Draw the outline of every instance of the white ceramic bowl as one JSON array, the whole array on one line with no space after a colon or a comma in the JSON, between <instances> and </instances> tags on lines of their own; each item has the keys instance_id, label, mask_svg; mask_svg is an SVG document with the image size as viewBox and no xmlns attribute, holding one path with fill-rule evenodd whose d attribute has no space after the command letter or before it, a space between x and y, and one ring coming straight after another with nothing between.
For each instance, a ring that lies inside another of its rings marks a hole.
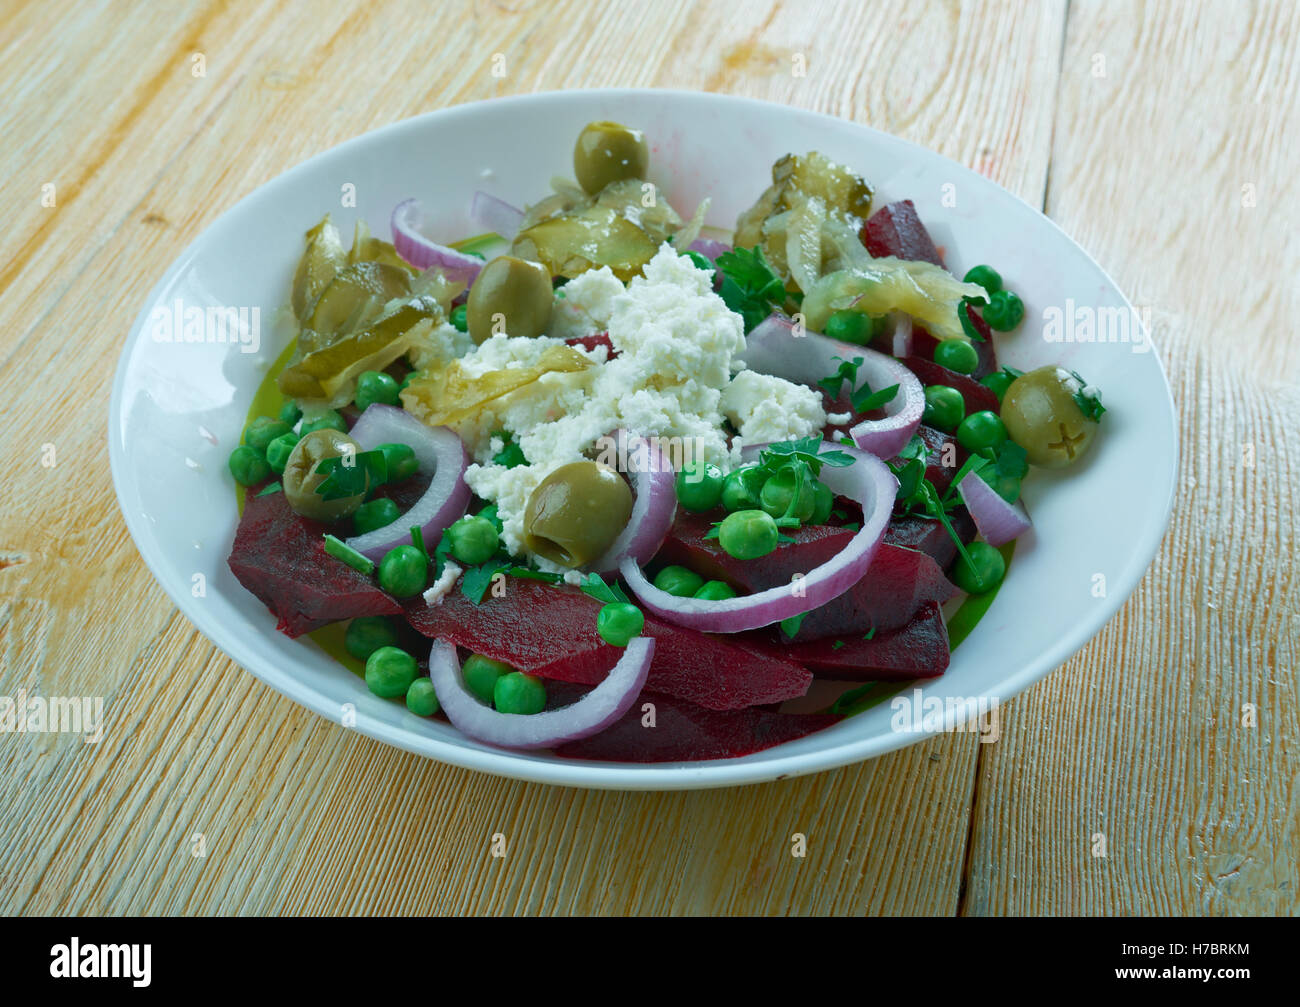
<instances>
[{"instance_id":1,"label":"white ceramic bowl","mask_svg":"<svg viewBox=\"0 0 1300 1007\"><path fill-rule=\"evenodd\" d=\"M586 762L493 749L369 694L363 682L308 642L276 633L274 617L233 579L226 564L236 522L233 487L226 465L256 388L282 347L271 345L271 315L285 300L305 232L328 210L347 236L358 213L384 238L392 206L411 195L422 199L450 240L473 233L466 213L472 191L482 188L518 205L541 197L552 174L570 174L573 140L584 122L611 118L643 128L652 142L652 177L678 209L689 213L703 195L714 198L708 222L728 228L770 181L770 164L782 154L816 149L858 170L877 187L877 204L910 197L958 276L974 263L993 263L1026 303L1026 324L997 344L1002 362L1023 369L1061 361L1103 389L1107 410L1098 442L1085 462L1061 474L1035 471L1024 487L1035 529L1020 541L1008 578L984 619L955 653L947 674L924 685L923 696L945 701L949 726L974 711L979 700L1005 701L1066 660L1099 630L1139 582L1164 534L1177 467L1174 411L1163 369L1141 330L1111 331L1129 342L1053 343L1044 339L1044 310L1132 311L1104 271L1049 219L981 176L927 150L851 122L749 99L662 90L601 90L537 94L458 106L396 123L342 144L290 170L247 196L196 238L151 292L125 344L112 391L109 434L112 474L126 522L148 566L177 605L211 641L268 685L337 724L351 703L357 730L390 744L456 765L513 777L565 785L627 789L703 788L785 778L866 759L928 736L896 721L889 704L877 707L823 732L743 758L699 763L636 765ZM257 353L232 344L157 342L150 324L155 309L186 304L260 308L263 343ZM356 209L343 206L342 194L355 191Z\"/></svg>"}]
</instances>

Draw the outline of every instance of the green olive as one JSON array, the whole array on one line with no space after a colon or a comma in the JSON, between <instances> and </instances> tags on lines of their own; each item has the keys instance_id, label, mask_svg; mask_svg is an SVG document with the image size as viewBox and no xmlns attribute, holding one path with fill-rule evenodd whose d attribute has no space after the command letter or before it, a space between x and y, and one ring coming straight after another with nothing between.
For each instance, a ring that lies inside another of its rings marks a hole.
<instances>
[{"instance_id":1,"label":"green olive","mask_svg":"<svg viewBox=\"0 0 1300 1007\"><path fill-rule=\"evenodd\" d=\"M349 515L361 505L365 497L365 492L350 497L328 500L314 491L329 475L316 472L317 464L326 459L344 456L349 449L355 453L360 453L361 447L346 433L331 429L319 429L305 435L294 447L287 460L282 478L283 492L292 509L305 517L322 521L334 521Z\"/></svg>"},{"instance_id":2,"label":"green olive","mask_svg":"<svg viewBox=\"0 0 1300 1007\"><path fill-rule=\"evenodd\" d=\"M1073 397L1082 387L1068 371L1054 366L1048 366L1023 374L1011 383L1003 397L1001 417L1011 439L1025 449L1029 463L1048 468L1059 468L1072 464L1089 448L1097 427L1096 422L1085 415Z\"/></svg>"},{"instance_id":3,"label":"green olive","mask_svg":"<svg viewBox=\"0 0 1300 1007\"><path fill-rule=\"evenodd\" d=\"M596 121L586 125L579 135L574 152L575 177L585 191L594 196L610 183L630 178L644 178L648 165L648 147L642 132L614 122Z\"/></svg>"},{"instance_id":4,"label":"green olive","mask_svg":"<svg viewBox=\"0 0 1300 1007\"><path fill-rule=\"evenodd\" d=\"M553 294L551 275L544 265L505 254L492 260L482 267L469 293L466 314L468 331L476 344L481 344L494 334L494 327L510 336L532 338L543 334L549 324Z\"/></svg>"},{"instance_id":5,"label":"green olive","mask_svg":"<svg viewBox=\"0 0 1300 1007\"><path fill-rule=\"evenodd\" d=\"M551 472L534 490L526 506L524 521L524 542L529 550L553 562L570 567L580 566L602 556L627 525L633 506L632 493L626 481L613 469L593 461L581 461L564 465Z\"/></svg>"}]
</instances>

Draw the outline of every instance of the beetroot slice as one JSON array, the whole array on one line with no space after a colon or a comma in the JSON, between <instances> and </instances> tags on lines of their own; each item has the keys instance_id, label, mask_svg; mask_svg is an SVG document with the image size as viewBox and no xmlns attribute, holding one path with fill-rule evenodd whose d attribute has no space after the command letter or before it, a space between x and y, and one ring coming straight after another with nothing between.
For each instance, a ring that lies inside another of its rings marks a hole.
<instances>
[{"instance_id":1,"label":"beetroot slice","mask_svg":"<svg viewBox=\"0 0 1300 1007\"><path fill-rule=\"evenodd\" d=\"M590 352L595 350L599 346L604 346L608 352L608 360L618 355L618 351L614 349L612 342L607 333L603 332L586 336L574 337L565 340L567 346L580 346Z\"/></svg>"},{"instance_id":2,"label":"beetroot slice","mask_svg":"<svg viewBox=\"0 0 1300 1007\"><path fill-rule=\"evenodd\" d=\"M905 260L929 262L939 266L944 264L932 239L916 212L914 204L911 200L900 200L880 208L864 223L860 236L863 244L872 256L878 258L892 256Z\"/></svg>"},{"instance_id":3,"label":"beetroot slice","mask_svg":"<svg viewBox=\"0 0 1300 1007\"><path fill-rule=\"evenodd\" d=\"M862 580L849 591L804 616L793 639L799 642L842 636L860 636L874 627L878 633L905 626L925 604L944 603L959 592L945 577L943 571L933 558L915 550L882 543Z\"/></svg>"},{"instance_id":4,"label":"beetroot slice","mask_svg":"<svg viewBox=\"0 0 1300 1007\"><path fill-rule=\"evenodd\" d=\"M723 711L705 709L683 700L645 691L621 719L599 734L560 746L555 752L562 756L581 759L639 763L706 760L739 757L799 738L837 723L842 718L824 714L796 715L779 713L764 709L747 709ZM654 727L642 726L646 715L643 705L654 704Z\"/></svg>"},{"instance_id":5,"label":"beetroot slice","mask_svg":"<svg viewBox=\"0 0 1300 1007\"><path fill-rule=\"evenodd\" d=\"M237 580L279 618L278 629L293 638L327 624L353 617L401 614L401 606L367 577L326 553L322 536L330 527L298 515L290 508L282 491L259 497L250 489L228 563Z\"/></svg>"},{"instance_id":6,"label":"beetroot slice","mask_svg":"<svg viewBox=\"0 0 1300 1007\"><path fill-rule=\"evenodd\" d=\"M890 544L916 550L929 556L946 572L957 556L956 545L939 520L913 515L903 517L895 517L887 529L884 541ZM973 521L964 507L960 507L949 513L949 519L955 531L965 545L975 539L976 529Z\"/></svg>"},{"instance_id":7,"label":"beetroot slice","mask_svg":"<svg viewBox=\"0 0 1300 1007\"><path fill-rule=\"evenodd\" d=\"M514 577L507 579L504 597L486 596L477 607L456 589L439 605L429 606L417 597L406 604L407 620L425 636L450 640L457 645L547 679L585 685L598 685L618 658L619 651L596 633L596 619L602 603L574 589ZM804 667L778 654L756 652L727 638L678 627L647 615L645 632L657 642L647 682L656 690L719 711L782 701L805 694L812 676Z\"/></svg>"},{"instance_id":8,"label":"beetroot slice","mask_svg":"<svg viewBox=\"0 0 1300 1007\"><path fill-rule=\"evenodd\" d=\"M927 449L926 468L926 477L941 494L947 490L956 472L966 461L969 453L959 443L954 436L923 424L917 428L917 435ZM944 463L951 460L951 466Z\"/></svg>"},{"instance_id":9,"label":"beetroot slice","mask_svg":"<svg viewBox=\"0 0 1300 1007\"><path fill-rule=\"evenodd\" d=\"M854 681L892 681L941 675L950 662L949 641L941 610L937 603L928 601L906 626L884 633L878 633L865 640L859 635L842 638L844 645L836 647L837 640L827 639L786 645L785 652L811 669L818 678Z\"/></svg>"},{"instance_id":10,"label":"beetroot slice","mask_svg":"<svg viewBox=\"0 0 1300 1007\"><path fill-rule=\"evenodd\" d=\"M944 385L955 388L962 394L967 414L983 410L990 410L996 413L1000 412L1000 405L994 392L969 376L958 373L917 355L905 357L902 361L925 386Z\"/></svg>"}]
</instances>

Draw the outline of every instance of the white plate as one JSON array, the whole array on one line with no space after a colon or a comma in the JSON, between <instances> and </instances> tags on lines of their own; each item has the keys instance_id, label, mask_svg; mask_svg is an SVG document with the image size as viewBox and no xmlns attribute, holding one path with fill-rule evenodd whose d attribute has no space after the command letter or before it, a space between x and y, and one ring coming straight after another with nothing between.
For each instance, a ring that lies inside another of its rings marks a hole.
<instances>
[{"instance_id":1,"label":"white plate","mask_svg":"<svg viewBox=\"0 0 1300 1007\"><path fill-rule=\"evenodd\" d=\"M992 182L930 151L850 122L772 104L710 94L652 90L552 92L464 105L393 124L318 155L252 192L202 233L156 285L133 327L117 370L110 408L110 454L115 487L130 531L150 569L181 610L216 645L272 688L337 723L352 703L356 729L387 743L453 764L512 777L566 785L628 789L702 788L763 781L813 772L878 755L928 736L891 727L895 712L886 704L806 738L739 759L685 764L634 765L586 762L493 749L369 694L363 682L307 642L276 633L274 617L234 580L225 564L237 520L226 458L238 440L253 393L282 347L269 345L272 313L285 301L305 231L328 210L347 236L358 213L385 238L391 208L412 195L430 207L450 240L473 233L466 212L472 191L483 188L517 205L541 197L552 174L570 174L573 139L586 121L611 118L645 129L652 144L652 175L678 209L689 213L703 195L713 196L709 223L728 227L768 184L770 166L779 155L816 149L855 168L877 186L877 205L903 196L914 201L958 276L974 263L992 263L1026 302L1026 324L997 345L1003 362L1024 369L1060 360L1104 390L1107 411L1098 440L1085 462L1061 474L1034 471L1024 491L1036 527L1019 544L1008 578L986 616L955 654L949 671L922 690L949 705L948 723L965 719L980 699L1004 701L1059 665L1095 634L1136 586L1162 538L1170 510L1176 465L1174 408L1159 359L1133 342L1052 343L1043 339L1044 310L1072 303L1093 312L1132 308L1103 270L1048 219ZM260 308L263 344L255 354L231 344L156 342L150 322L154 309L178 298L185 304ZM354 191L356 210L341 204Z\"/></svg>"}]
</instances>

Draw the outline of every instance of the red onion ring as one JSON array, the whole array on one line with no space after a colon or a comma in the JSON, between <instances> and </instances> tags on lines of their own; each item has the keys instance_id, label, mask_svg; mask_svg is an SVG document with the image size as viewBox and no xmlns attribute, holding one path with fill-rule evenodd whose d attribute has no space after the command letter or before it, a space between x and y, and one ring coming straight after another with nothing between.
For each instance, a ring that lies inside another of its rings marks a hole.
<instances>
[{"instance_id":1,"label":"red onion ring","mask_svg":"<svg viewBox=\"0 0 1300 1007\"><path fill-rule=\"evenodd\" d=\"M813 332L796 335L792 319L775 312L749 333L743 359L752 369L815 387L818 381L836 373L839 360L864 359L858 370L859 387L865 380L875 391L897 383L899 391L884 408L887 417L879 420L863 420L848 430L857 447L881 458L894 458L907 444L920 424L925 404L924 391L920 382L906 366L889 356L867 348L834 340Z\"/></svg>"},{"instance_id":2,"label":"red onion ring","mask_svg":"<svg viewBox=\"0 0 1300 1007\"><path fill-rule=\"evenodd\" d=\"M913 337L913 321L910 315L903 312L893 312L892 317L894 328L892 338L892 353L897 359L912 355Z\"/></svg>"},{"instance_id":3,"label":"red onion ring","mask_svg":"<svg viewBox=\"0 0 1300 1007\"><path fill-rule=\"evenodd\" d=\"M618 439L619 460L626 460L625 469L632 478L635 500L628 523L604 554L586 567L603 575L617 572L623 560L630 556L636 563L646 563L653 557L668 535L675 517L677 500L673 465L653 441L634 435L630 440L626 431L620 429L612 436Z\"/></svg>"},{"instance_id":4,"label":"red onion ring","mask_svg":"<svg viewBox=\"0 0 1300 1007\"><path fill-rule=\"evenodd\" d=\"M450 280L462 281L470 287L484 263L479 258L434 242L422 232L423 216L421 205L417 199L408 199L397 205L393 211L391 219L394 246L398 254L409 263L419 269L439 268Z\"/></svg>"},{"instance_id":5,"label":"red onion ring","mask_svg":"<svg viewBox=\"0 0 1300 1007\"><path fill-rule=\"evenodd\" d=\"M429 671L440 705L453 725L467 736L492 745L515 749L549 748L598 733L619 719L631 706L643 688L654 652L654 638L641 636L632 639L605 679L590 692L569 706L532 715L502 714L483 704L465 687L455 646L446 640L435 640L429 658Z\"/></svg>"},{"instance_id":6,"label":"red onion ring","mask_svg":"<svg viewBox=\"0 0 1300 1007\"><path fill-rule=\"evenodd\" d=\"M824 441L822 450L839 449L854 457L853 465L845 467L824 466L820 478L834 494L846 497L862 505L863 526L836 556L805 574L797 593L787 584L749 595L723 600L707 600L674 596L655 587L645 576L636 560L626 558L619 569L632 592L649 611L674 624L709 632L734 633L762 627L821 606L849 590L864 577L889 522L898 484L893 474L880 459L864 451ZM752 460L761 450L762 444L745 447L744 456Z\"/></svg>"},{"instance_id":7,"label":"red onion ring","mask_svg":"<svg viewBox=\"0 0 1300 1007\"><path fill-rule=\"evenodd\" d=\"M447 526L464 515L472 494L464 479L468 461L463 444L458 436L446 427L429 427L401 408L373 403L365 411L348 433L365 450L372 450L385 443L403 443L411 447L422 471L432 473L432 478L426 492L408 511L391 524L359 536L348 538L345 544L378 562L393 546L410 543L410 527L419 526L430 549Z\"/></svg>"},{"instance_id":8,"label":"red onion ring","mask_svg":"<svg viewBox=\"0 0 1300 1007\"><path fill-rule=\"evenodd\" d=\"M957 487L959 494L978 530L988 544L998 547L1017 538L1033 526L1022 504L1010 504L996 492L986 481L972 471L967 473Z\"/></svg>"},{"instance_id":9,"label":"red onion ring","mask_svg":"<svg viewBox=\"0 0 1300 1007\"><path fill-rule=\"evenodd\" d=\"M476 191L473 196L469 212L470 218L476 225L496 234L507 240L512 240L518 232L525 212L498 198L482 191Z\"/></svg>"}]
</instances>

